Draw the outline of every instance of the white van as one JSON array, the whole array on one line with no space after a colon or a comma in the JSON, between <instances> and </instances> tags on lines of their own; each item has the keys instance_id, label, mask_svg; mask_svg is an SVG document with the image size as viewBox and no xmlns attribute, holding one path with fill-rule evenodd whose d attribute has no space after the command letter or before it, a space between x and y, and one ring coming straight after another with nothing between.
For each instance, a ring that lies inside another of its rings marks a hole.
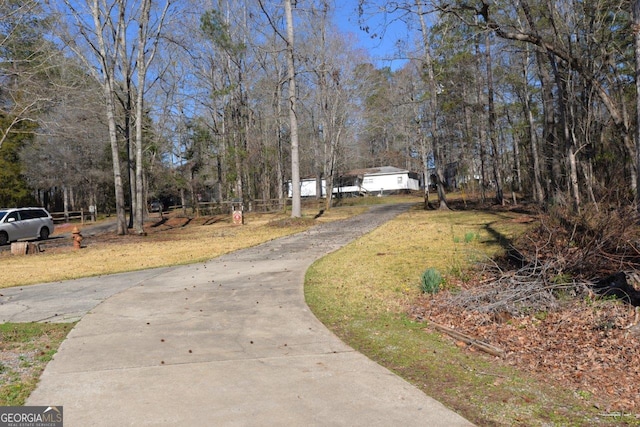
<instances>
[{"instance_id":1,"label":"white van","mask_svg":"<svg viewBox=\"0 0 640 427\"><path fill-rule=\"evenodd\" d=\"M0 209L0 245L4 245L10 242L22 239L37 239L46 240L53 231L54 227L53 220L50 214L44 208L18 208Z\"/></svg>"}]
</instances>

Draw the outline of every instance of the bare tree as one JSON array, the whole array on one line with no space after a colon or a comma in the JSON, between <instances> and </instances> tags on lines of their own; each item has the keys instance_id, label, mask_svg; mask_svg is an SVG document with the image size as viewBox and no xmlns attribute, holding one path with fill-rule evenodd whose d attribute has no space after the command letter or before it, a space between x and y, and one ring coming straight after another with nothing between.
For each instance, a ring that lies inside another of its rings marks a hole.
<instances>
[{"instance_id":1,"label":"bare tree","mask_svg":"<svg viewBox=\"0 0 640 427\"><path fill-rule=\"evenodd\" d=\"M11 133L19 132L23 124L35 124L39 116L52 105L55 94L51 89L47 75L53 68L58 51L41 36L48 30L49 20L44 18L38 1L0 0L0 76L0 116L4 119L0 131L0 148Z\"/></svg>"},{"instance_id":2,"label":"bare tree","mask_svg":"<svg viewBox=\"0 0 640 427\"><path fill-rule=\"evenodd\" d=\"M73 2L68 0L64 0L65 9L60 10L62 16L67 12L72 20L69 24L70 31L61 35L69 47L91 72L95 79L101 84L105 103L113 167L117 228L117 235L124 235L127 231L125 204L119 147L117 116L118 72L119 64L127 60L127 53L121 51L121 40L127 36L127 8L126 0L115 0L108 4L97 1Z\"/></svg>"},{"instance_id":3,"label":"bare tree","mask_svg":"<svg viewBox=\"0 0 640 427\"><path fill-rule=\"evenodd\" d=\"M137 66L138 88L136 96L136 169L135 179L136 183L135 206L135 217L134 226L137 234L143 234L145 196L143 174L143 152L144 104L146 89L146 80L150 64L154 59L158 46L167 12L171 4L171 0L167 0L155 25L150 25L150 17L152 0L143 0L140 6L140 13L138 27ZM152 42L149 48L149 41Z\"/></svg>"},{"instance_id":4,"label":"bare tree","mask_svg":"<svg viewBox=\"0 0 640 427\"><path fill-rule=\"evenodd\" d=\"M482 18L486 29L493 31L500 37L509 40L533 44L538 47L542 55L546 56L547 64L553 71L556 87L558 91L558 102L562 103L559 109L562 116L559 121L562 127L558 133L564 144L569 180L567 186L570 190L574 206L580 206L576 152L581 147L576 147L573 135L575 127L569 124L571 106L566 103L569 95L566 86L569 76L563 70L573 73L585 81L593 90L609 114L614 125L619 132L628 155L635 158L630 124L625 111L626 107L621 101L625 97L619 93L622 86L615 83L609 74L614 67L594 67L593 51L586 51L576 43L571 42L577 38L577 34L570 34L579 30L579 21L576 17L570 22L564 22L568 19L561 14L561 10L552 3L548 3L536 9L545 19L538 19L533 16L529 2L522 0L516 5L527 19L528 29L517 26L509 20L510 13L500 14L497 5L484 1L473 11ZM590 12L604 13L607 18L601 27L606 28L607 22L612 22L609 14L610 6L600 4ZM631 186L637 194L637 159L630 168ZM551 22L551 29L545 32L539 29L540 22ZM586 47L590 46L596 40L592 30L587 39ZM612 60L607 58L610 52L600 51L603 63L608 63ZM601 33L610 40L610 28ZM574 26L565 28L564 24L571 24ZM559 29L564 30L562 34L558 34Z\"/></svg>"},{"instance_id":5,"label":"bare tree","mask_svg":"<svg viewBox=\"0 0 640 427\"><path fill-rule=\"evenodd\" d=\"M301 43L301 54L305 59L305 66L312 72L313 80L308 89L312 100L311 125L309 129L312 140L317 140L314 149L313 161L316 178L316 198L322 197L322 179L325 183L325 210L332 208L333 191L337 178L340 154L344 154L343 145L347 132L348 120L358 108L352 100L356 98L355 88L357 83L354 73L358 61L364 61L363 57L351 49L346 38L335 31L330 20L332 12L330 1L322 0L317 7L313 7L307 15L308 22L305 26L305 21L299 26L307 36Z\"/></svg>"},{"instance_id":6,"label":"bare tree","mask_svg":"<svg viewBox=\"0 0 640 427\"><path fill-rule=\"evenodd\" d=\"M496 117L494 95L493 66L492 63L490 35L485 33L485 51L486 59L488 115L488 131L490 144L492 153L491 154L496 191L496 203L503 205L504 199L502 177L501 169L500 152L498 147L496 131Z\"/></svg>"},{"instance_id":7,"label":"bare tree","mask_svg":"<svg viewBox=\"0 0 640 427\"><path fill-rule=\"evenodd\" d=\"M264 193L267 193L267 187L272 187L278 198L280 208L285 210L287 193L286 189L286 149L285 145L286 135L284 131L286 119L284 112L286 101L283 95L284 85L288 82L286 60L282 60L285 53L284 40L272 31L270 34L264 33L262 34L266 42L258 48L256 58L260 66L260 71L267 77L263 80L264 86L257 89L256 108L261 111L260 117L264 127L263 140L263 147L266 153L273 153L263 158L264 165L263 170L269 174L263 178ZM260 96L263 90L264 95Z\"/></svg>"},{"instance_id":8,"label":"bare tree","mask_svg":"<svg viewBox=\"0 0 640 427\"><path fill-rule=\"evenodd\" d=\"M531 95L529 87L529 75L528 66L530 59L530 48L526 48L522 55L522 90L518 91L522 102L523 113L526 117L528 127L529 143L531 154L532 174L531 179L533 182L533 197L535 202L542 204L544 200L544 195L542 183L542 175L540 163L539 143L537 130L531 103Z\"/></svg>"},{"instance_id":9,"label":"bare tree","mask_svg":"<svg viewBox=\"0 0 640 427\"><path fill-rule=\"evenodd\" d=\"M448 209L445 189L444 166L444 157L442 152L441 141L439 137L438 122L438 99L439 89L435 78L433 62L429 42L428 29L425 20L421 2L416 0L417 12L419 18L424 52L424 65L427 75L429 90L429 114L430 132L435 158L437 189L440 209ZM425 206L428 206L428 189L425 189ZM425 177L429 175L425 174Z\"/></svg>"},{"instance_id":10,"label":"bare tree","mask_svg":"<svg viewBox=\"0 0 640 427\"><path fill-rule=\"evenodd\" d=\"M59 70L59 77L64 83L64 90L58 93L56 108L39 117L40 126L37 135L31 143L27 143L21 150L20 157L23 161L24 174L32 188L39 194L47 194L57 196L57 189L63 189L63 207L65 212L99 205L106 209L105 200L100 198L106 187L112 185L109 176L107 149L109 145L107 128L104 122L103 104L97 83L80 69L67 61ZM47 205L47 200L43 197L40 202ZM46 207L52 208L53 204Z\"/></svg>"},{"instance_id":11,"label":"bare tree","mask_svg":"<svg viewBox=\"0 0 640 427\"><path fill-rule=\"evenodd\" d=\"M166 0L164 8L156 17L155 26L150 25L151 0L146 0L135 4L126 0L113 0L109 1L87 0L77 2L68 0L50 3L53 10L59 14L64 32L60 32L60 37L85 65L102 87L105 101L107 122L109 130L113 167L117 224L117 234L122 235L127 233L125 203L119 146L119 133L118 100L120 95L124 95L126 99L136 99L136 167L135 174L130 180L136 192L132 196L132 215L137 218L135 222L137 232L142 233L143 184L142 179L142 115L146 76L150 62L153 58L167 10L171 4L171 0ZM130 83L134 70L138 75L138 87L134 88ZM130 102L124 102L125 115L130 116L132 112ZM127 130L124 138L129 142L130 134ZM131 26L137 26L138 32L131 32ZM128 42L137 38L137 42L132 42L130 51ZM125 83L125 88L120 86L121 81Z\"/></svg>"},{"instance_id":12,"label":"bare tree","mask_svg":"<svg viewBox=\"0 0 640 427\"><path fill-rule=\"evenodd\" d=\"M284 4L287 29L286 41L287 45L288 85L289 109L291 148L292 198L292 217L301 217L301 201L300 178L299 149L298 133L297 110L296 73L294 58L294 27L291 0L284 0Z\"/></svg>"}]
</instances>

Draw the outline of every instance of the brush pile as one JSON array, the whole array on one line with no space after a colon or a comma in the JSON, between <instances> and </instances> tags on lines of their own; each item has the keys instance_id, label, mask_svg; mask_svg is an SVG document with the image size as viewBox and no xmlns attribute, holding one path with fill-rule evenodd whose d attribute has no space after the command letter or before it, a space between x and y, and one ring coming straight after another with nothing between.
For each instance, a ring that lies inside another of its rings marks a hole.
<instances>
[{"instance_id":1,"label":"brush pile","mask_svg":"<svg viewBox=\"0 0 640 427\"><path fill-rule=\"evenodd\" d=\"M484 262L471 272L472 279L447 278L448 288L434 296L425 296L410 308L410 314L415 318L450 328L500 349L505 362L532 373L542 380L559 384L590 400L605 412L640 413L640 303L640 275L640 228L637 224L637 215L631 210L618 209L606 212L591 212L575 215L565 212L535 213L539 224L512 243L510 250L501 258Z\"/></svg>"}]
</instances>

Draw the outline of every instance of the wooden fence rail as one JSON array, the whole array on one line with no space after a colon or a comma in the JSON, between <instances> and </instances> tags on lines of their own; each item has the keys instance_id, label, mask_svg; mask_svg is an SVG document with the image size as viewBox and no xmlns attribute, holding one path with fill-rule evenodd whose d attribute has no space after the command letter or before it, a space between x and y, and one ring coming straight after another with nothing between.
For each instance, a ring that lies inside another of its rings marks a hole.
<instances>
[{"instance_id":1,"label":"wooden fence rail","mask_svg":"<svg viewBox=\"0 0 640 427\"><path fill-rule=\"evenodd\" d=\"M78 211L58 212L50 212L51 217L52 216L54 223L62 223L75 221L79 220L83 225L85 221L95 221L95 213L93 213L82 209Z\"/></svg>"},{"instance_id":2,"label":"wooden fence rail","mask_svg":"<svg viewBox=\"0 0 640 427\"><path fill-rule=\"evenodd\" d=\"M168 211L182 210L196 212L201 215L212 215L229 213L233 210L243 210L246 212L272 212L282 209L281 203L282 203L280 199L256 199L244 203L236 201L210 202L201 202L197 204L195 208L191 205L185 206L179 205L169 206ZM290 204L290 201L285 200L285 203Z\"/></svg>"}]
</instances>

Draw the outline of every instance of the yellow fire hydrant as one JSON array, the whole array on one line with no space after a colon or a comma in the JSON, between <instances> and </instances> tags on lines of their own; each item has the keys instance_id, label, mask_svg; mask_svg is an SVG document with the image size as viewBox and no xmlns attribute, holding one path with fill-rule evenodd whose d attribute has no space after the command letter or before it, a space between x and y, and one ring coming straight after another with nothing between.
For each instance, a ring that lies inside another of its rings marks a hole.
<instances>
[{"instance_id":1,"label":"yellow fire hydrant","mask_svg":"<svg viewBox=\"0 0 640 427\"><path fill-rule=\"evenodd\" d=\"M83 239L82 235L77 227L74 227L72 231L73 245L74 249L80 249L81 247L81 243Z\"/></svg>"}]
</instances>

